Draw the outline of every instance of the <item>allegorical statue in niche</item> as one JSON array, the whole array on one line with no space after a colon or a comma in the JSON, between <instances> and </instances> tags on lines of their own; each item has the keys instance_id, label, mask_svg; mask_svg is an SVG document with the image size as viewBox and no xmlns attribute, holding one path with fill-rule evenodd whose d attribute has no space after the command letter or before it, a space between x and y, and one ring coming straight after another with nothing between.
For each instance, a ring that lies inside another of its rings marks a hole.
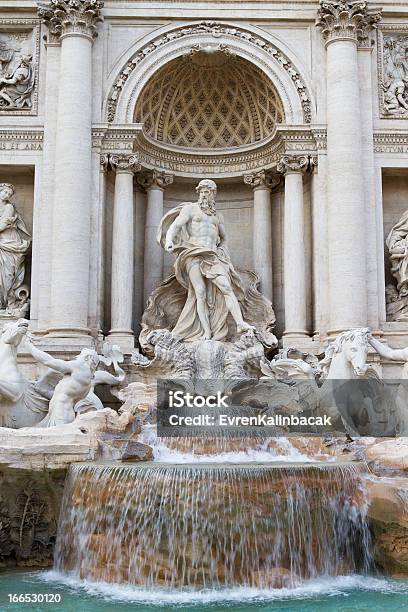
<instances>
[{"instance_id":1,"label":"allegorical statue in niche","mask_svg":"<svg viewBox=\"0 0 408 612\"><path fill-rule=\"evenodd\" d=\"M32 104L31 96L34 85L34 80L32 66L32 55L22 55L18 66L14 69L13 73L0 78L0 108L4 107L12 109L31 108Z\"/></svg>"},{"instance_id":2,"label":"allegorical statue in niche","mask_svg":"<svg viewBox=\"0 0 408 612\"><path fill-rule=\"evenodd\" d=\"M215 209L217 187L214 181L205 179L197 185L198 201L185 203L171 210L163 217L158 230L157 240L167 251L175 254L174 274L154 291L149 301L142 322L141 345L146 337L146 332L159 327L169 329L175 337L187 342L209 339L223 341L255 328L258 320L265 329L273 324L275 320L271 304L256 289L258 279L254 273L247 273L250 279L246 286L242 275L235 270L228 253L223 218ZM277 339L271 334L272 343Z\"/></svg>"},{"instance_id":3,"label":"allegorical statue in niche","mask_svg":"<svg viewBox=\"0 0 408 612\"><path fill-rule=\"evenodd\" d=\"M22 287L25 274L25 257L31 242L31 236L22 218L11 201L11 197L16 193L14 186L7 183L0 183L0 310L11 315L19 315L26 310L28 294L28 290Z\"/></svg>"},{"instance_id":4,"label":"allegorical statue in niche","mask_svg":"<svg viewBox=\"0 0 408 612\"><path fill-rule=\"evenodd\" d=\"M388 285L386 289L387 313L390 320L408 320L408 209L392 228L386 240L386 245L388 249L391 272L396 281L396 290L394 285Z\"/></svg>"}]
</instances>

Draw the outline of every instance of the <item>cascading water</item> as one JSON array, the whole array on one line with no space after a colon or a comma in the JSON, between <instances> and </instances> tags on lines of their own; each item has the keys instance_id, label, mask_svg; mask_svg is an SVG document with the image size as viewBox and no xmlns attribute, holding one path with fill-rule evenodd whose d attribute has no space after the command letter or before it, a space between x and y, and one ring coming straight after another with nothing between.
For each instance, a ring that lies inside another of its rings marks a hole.
<instances>
[{"instance_id":1,"label":"cascading water","mask_svg":"<svg viewBox=\"0 0 408 612\"><path fill-rule=\"evenodd\" d=\"M87 464L71 466L64 492L55 557L55 569L81 579L146 586L208 588L244 585L266 587L295 586L301 579L368 571L371 562L369 533L366 521L366 508L361 468L358 464L258 465L169 465L152 463L126 465L104 464Z\"/></svg>"}]
</instances>

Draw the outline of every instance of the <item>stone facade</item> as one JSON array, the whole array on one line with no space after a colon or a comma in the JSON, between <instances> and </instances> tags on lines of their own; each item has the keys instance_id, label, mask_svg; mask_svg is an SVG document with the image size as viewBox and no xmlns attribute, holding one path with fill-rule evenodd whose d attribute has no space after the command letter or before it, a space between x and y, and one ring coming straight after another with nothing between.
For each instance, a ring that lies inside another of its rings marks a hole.
<instances>
[{"instance_id":1,"label":"stone facade","mask_svg":"<svg viewBox=\"0 0 408 612\"><path fill-rule=\"evenodd\" d=\"M99 0L27 0L23 3L0 1L0 180L14 185L12 201L32 240L24 255L24 276L20 283L27 288L28 316L37 347L68 358L87 346L99 349L106 337L129 355L136 345L147 298L171 270L173 255L163 252L155 239L160 220L169 209L193 198L198 180L211 177L218 185L217 208L222 212L228 231L229 250L235 269L256 271L262 292L272 302L276 318L275 334L283 344L320 355L328 339L347 329L367 326L392 347L408 347L408 299L399 285L405 273L407 233L389 241L393 228L398 231L408 207L408 10L390 0L381 3L332 0L325 2L269 2L158 0L154 2ZM372 356L383 376L398 376L402 365ZM38 374L29 354L21 352L21 360L32 375Z\"/></svg>"}]
</instances>

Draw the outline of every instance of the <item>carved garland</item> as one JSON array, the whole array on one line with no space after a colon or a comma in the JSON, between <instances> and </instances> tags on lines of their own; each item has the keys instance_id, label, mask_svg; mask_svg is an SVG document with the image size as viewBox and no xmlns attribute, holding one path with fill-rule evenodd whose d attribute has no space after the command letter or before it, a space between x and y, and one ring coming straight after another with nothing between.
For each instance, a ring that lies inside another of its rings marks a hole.
<instances>
[{"instance_id":1,"label":"carved garland","mask_svg":"<svg viewBox=\"0 0 408 612\"><path fill-rule=\"evenodd\" d=\"M284 70L289 74L297 90L302 106L305 123L311 123L311 100L304 81L288 57L267 40L242 28L233 27L218 23L204 21L192 26L173 30L154 39L143 47L129 60L112 87L108 100L107 109L107 121L114 122L118 101L124 86L129 77L134 70L144 59L158 48L177 39L189 36L196 36L200 34L210 34L216 38L225 35L246 41L261 48L279 62Z\"/></svg>"}]
</instances>

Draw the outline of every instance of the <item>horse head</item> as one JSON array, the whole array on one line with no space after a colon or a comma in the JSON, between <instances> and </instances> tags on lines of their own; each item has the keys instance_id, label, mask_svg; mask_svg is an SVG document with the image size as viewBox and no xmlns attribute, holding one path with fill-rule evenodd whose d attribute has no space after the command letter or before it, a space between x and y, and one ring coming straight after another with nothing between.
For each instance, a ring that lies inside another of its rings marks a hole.
<instances>
[{"instance_id":1,"label":"horse head","mask_svg":"<svg viewBox=\"0 0 408 612\"><path fill-rule=\"evenodd\" d=\"M15 322L7 323L3 328L0 334L0 341L1 343L10 345L17 348L28 331L29 321L25 319L20 319Z\"/></svg>"},{"instance_id":2,"label":"horse head","mask_svg":"<svg viewBox=\"0 0 408 612\"><path fill-rule=\"evenodd\" d=\"M324 359L319 363L327 377L330 370L330 378L343 377L345 369L340 367L337 357L342 357L344 366L350 367L355 376L360 377L365 375L369 367L367 363L367 357L369 349L369 345L368 338L370 334L369 328L357 328L342 333L326 348ZM339 373L333 371L338 369ZM335 367L335 360L338 368Z\"/></svg>"}]
</instances>

